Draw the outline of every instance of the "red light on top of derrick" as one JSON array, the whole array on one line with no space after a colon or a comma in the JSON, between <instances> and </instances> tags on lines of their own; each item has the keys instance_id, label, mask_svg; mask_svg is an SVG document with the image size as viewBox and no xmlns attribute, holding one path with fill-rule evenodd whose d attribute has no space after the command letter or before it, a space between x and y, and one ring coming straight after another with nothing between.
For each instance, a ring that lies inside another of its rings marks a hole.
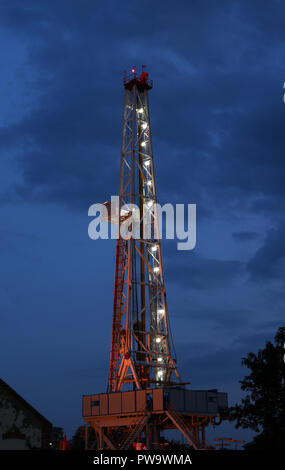
<instances>
[{"instance_id":1,"label":"red light on top of derrick","mask_svg":"<svg viewBox=\"0 0 285 470\"><path fill-rule=\"evenodd\" d=\"M132 73L136 73L136 70L134 66L131 70Z\"/></svg>"}]
</instances>

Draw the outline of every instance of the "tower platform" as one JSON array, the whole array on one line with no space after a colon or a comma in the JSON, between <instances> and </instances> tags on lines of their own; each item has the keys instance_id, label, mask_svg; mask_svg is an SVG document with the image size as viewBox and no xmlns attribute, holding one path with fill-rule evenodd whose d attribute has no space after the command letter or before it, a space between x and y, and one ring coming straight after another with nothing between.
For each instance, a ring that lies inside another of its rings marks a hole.
<instances>
[{"instance_id":1,"label":"tower platform","mask_svg":"<svg viewBox=\"0 0 285 470\"><path fill-rule=\"evenodd\" d=\"M160 449L160 434L163 430L172 429L179 430L193 449L206 449L207 445L205 441L205 427L214 423L219 416L219 409L227 407L227 394L216 390L189 390L178 388L159 388L155 389L105 393L83 396L83 416L85 423L85 448L88 449L88 432L90 425L96 432L98 449L127 450L137 441L144 442L146 449Z\"/></svg>"}]
</instances>

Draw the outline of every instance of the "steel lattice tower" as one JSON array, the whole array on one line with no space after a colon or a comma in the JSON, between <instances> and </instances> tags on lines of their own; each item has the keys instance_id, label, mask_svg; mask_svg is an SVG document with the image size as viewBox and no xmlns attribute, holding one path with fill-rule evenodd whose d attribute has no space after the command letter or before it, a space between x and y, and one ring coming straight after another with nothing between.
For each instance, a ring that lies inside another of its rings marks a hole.
<instances>
[{"instance_id":1,"label":"steel lattice tower","mask_svg":"<svg viewBox=\"0 0 285 470\"><path fill-rule=\"evenodd\" d=\"M174 383L171 376L174 372L181 383L171 345L171 339L165 288L157 208L157 198L152 148L148 93L153 83L148 79L148 75L144 70L139 78L133 68L131 75L124 77L124 97L119 195L119 229L116 250L114 302L108 392L120 391L124 384L131 383L133 388L142 389L150 387L163 387Z\"/></svg>"},{"instance_id":2,"label":"steel lattice tower","mask_svg":"<svg viewBox=\"0 0 285 470\"><path fill-rule=\"evenodd\" d=\"M148 94L153 85L145 71L138 77L134 68L132 75L124 77L124 96L120 180L118 204L106 203L101 218L118 224L118 233L116 249L114 300L109 377L107 393L95 393L83 396L82 409L85 426L85 449L89 448L89 429L96 431L97 449L127 450L134 447L138 449L164 449L166 445L160 438L160 433L166 430L175 429L181 432L189 446L196 450L210 448L205 439L205 428L219 417L219 408L227 406L227 394L213 390L186 390L177 371L175 356L171 338L166 298L159 228L160 215L158 211L151 137Z\"/></svg>"}]
</instances>

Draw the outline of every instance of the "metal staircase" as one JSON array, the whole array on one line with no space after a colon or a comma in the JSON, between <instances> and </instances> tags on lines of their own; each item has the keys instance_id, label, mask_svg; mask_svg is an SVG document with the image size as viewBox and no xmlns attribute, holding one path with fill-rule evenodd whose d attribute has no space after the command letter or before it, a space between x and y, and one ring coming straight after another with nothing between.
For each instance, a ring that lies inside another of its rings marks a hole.
<instances>
[{"instance_id":1,"label":"metal staircase","mask_svg":"<svg viewBox=\"0 0 285 470\"><path fill-rule=\"evenodd\" d=\"M180 431L184 436L192 447L196 450L202 449L204 448L201 444L195 437L191 431L187 424L183 419L181 415L179 415L172 405L168 404L167 408L166 413L169 418L173 423Z\"/></svg>"},{"instance_id":2,"label":"metal staircase","mask_svg":"<svg viewBox=\"0 0 285 470\"><path fill-rule=\"evenodd\" d=\"M145 425L146 425L150 418L151 414L151 413L147 411L141 416L140 416L137 422L134 427L129 431L120 444L119 447L120 450L128 450L138 435L143 429Z\"/></svg>"}]
</instances>

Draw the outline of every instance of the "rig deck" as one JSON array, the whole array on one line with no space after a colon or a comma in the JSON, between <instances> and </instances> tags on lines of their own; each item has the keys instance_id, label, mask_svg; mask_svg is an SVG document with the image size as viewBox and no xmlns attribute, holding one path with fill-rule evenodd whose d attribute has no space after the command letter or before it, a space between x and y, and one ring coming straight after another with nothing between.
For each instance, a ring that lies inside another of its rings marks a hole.
<instances>
[{"instance_id":1,"label":"rig deck","mask_svg":"<svg viewBox=\"0 0 285 470\"><path fill-rule=\"evenodd\" d=\"M144 440L147 449L157 448L160 432L166 429L178 429L194 449L200 449L207 448L205 441L205 427L214 422L219 415L219 410L227 406L227 394L216 390L163 389L153 389L96 394L83 396L83 417L85 421L85 429L86 449L88 449L88 429L90 425L95 430L97 437L97 444L99 449L116 449L127 450L137 439ZM141 438L144 431L145 438Z\"/></svg>"}]
</instances>

